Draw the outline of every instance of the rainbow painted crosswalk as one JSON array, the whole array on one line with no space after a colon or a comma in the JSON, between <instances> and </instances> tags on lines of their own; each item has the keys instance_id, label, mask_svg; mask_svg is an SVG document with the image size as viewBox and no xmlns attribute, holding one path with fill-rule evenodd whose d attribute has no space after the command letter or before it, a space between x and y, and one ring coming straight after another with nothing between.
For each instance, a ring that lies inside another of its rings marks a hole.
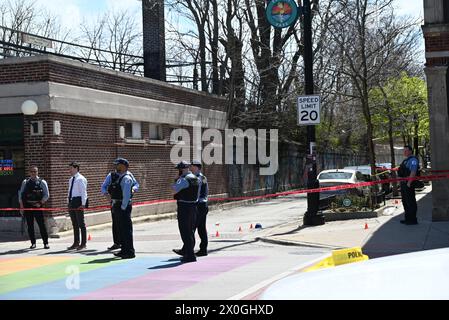
<instances>
[{"instance_id":1,"label":"rainbow painted crosswalk","mask_svg":"<svg viewBox=\"0 0 449 320\"><path fill-rule=\"evenodd\" d=\"M170 295L221 274L260 260L262 257L206 257L194 263L181 264L177 258L155 256L139 257L129 260L116 259L109 256L84 256L80 257L66 256L29 256L14 258L15 257L0 258L0 300L108 300L115 299L126 300L130 299L137 300L169 299Z\"/></svg>"}]
</instances>

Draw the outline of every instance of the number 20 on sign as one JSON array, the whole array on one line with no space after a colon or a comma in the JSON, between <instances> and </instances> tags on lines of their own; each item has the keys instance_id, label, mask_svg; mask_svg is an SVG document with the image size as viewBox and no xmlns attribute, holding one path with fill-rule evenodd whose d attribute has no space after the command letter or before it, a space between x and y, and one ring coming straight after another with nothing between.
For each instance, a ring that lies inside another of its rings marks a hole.
<instances>
[{"instance_id":1,"label":"number 20 on sign","mask_svg":"<svg viewBox=\"0 0 449 320\"><path fill-rule=\"evenodd\" d=\"M299 96L297 100L298 116L298 125L315 125L320 123L320 95L309 95L307 96Z\"/></svg>"}]
</instances>

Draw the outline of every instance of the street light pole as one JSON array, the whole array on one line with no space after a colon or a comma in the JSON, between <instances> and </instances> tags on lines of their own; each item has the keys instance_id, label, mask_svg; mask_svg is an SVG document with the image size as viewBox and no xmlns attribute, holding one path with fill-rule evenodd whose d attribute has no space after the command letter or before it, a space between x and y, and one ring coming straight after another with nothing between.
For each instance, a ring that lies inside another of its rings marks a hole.
<instances>
[{"instance_id":1,"label":"street light pole","mask_svg":"<svg viewBox=\"0 0 449 320\"><path fill-rule=\"evenodd\" d=\"M304 51L305 88L305 95L314 95L313 66L312 35L312 16L310 0L303 0L303 21ZM316 151L316 144L315 125L307 125L307 141L308 153L306 165L307 175L307 189L320 187L317 178ZM307 211L304 216L303 221L303 225L319 225L324 224L324 217L319 215L318 216L319 204L319 193L307 193Z\"/></svg>"}]
</instances>

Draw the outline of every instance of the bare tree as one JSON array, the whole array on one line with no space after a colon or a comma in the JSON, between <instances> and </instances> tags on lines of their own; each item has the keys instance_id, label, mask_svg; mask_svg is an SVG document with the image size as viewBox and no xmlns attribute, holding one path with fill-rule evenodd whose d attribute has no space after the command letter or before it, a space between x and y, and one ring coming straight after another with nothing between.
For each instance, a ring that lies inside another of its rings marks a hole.
<instances>
[{"instance_id":1,"label":"bare tree","mask_svg":"<svg viewBox=\"0 0 449 320\"><path fill-rule=\"evenodd\" d=\"M98 18L94 24L90 25L86 22L81 23L81 35L79 41L88 43L88 48L82 48L80 54L85 58L87 62L94 61L104 67L122 71L136 71L141 63L141 45L140 45L142 34L138 29L136 22L132 13L128 11L120 12L107 12Z\"/></svg>"},{"instance_id":2,"label":"bare tree","mask_svg":"<svg viewBox=\"0 0 449 320\"><path fill-rule=\"evenodd\" d=\"M369 101L369 91L379 83L384 81L394 73L397 73L397 69L402 70L410 63L410 53L414 52L414 47L416 43L416 32L413 27L417 25L415 21L396 19L392 6L393 0L380 0L376 1L364 0L338 0L334 9L334 18L329 25L329 33L332 37L327 46L328 56L342 62L339 68L341 74L346 80L345 90L338 93L347 97L354 98L360 106L364 119L366 127L368 151L370 161L373 171L376 163L374 149L373 136L372 112Z\"/></svg>"}]
</instances>

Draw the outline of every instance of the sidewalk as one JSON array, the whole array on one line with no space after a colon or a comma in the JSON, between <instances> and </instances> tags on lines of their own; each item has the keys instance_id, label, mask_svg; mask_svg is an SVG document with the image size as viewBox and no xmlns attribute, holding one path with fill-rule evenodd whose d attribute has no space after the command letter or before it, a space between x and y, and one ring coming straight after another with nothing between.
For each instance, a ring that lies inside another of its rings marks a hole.
<instances>
[{"instance_id":1,"label":"sidewalk","mask_svg":"<svg viewBox=\"0 0 449 320\"><path fill-rule=\"evenodd\" d=\"M370 219L357 219L342 221L327 222L323 225L310 227L304 226L299 227L297 222L286 224L270 230L265 234L260 236L258 240L279 244L317 247L335 249L361 246L364 254L372 258L422 250L449 247L449 222L431 222L432 201L431 186L422 191L417 193L418 207L418 225L403 225L399 221L403 219L403 207L401 202L396 207L392 199L386 204L393 207L385 212L390 215L385 215ZM365 230L365 222L368 228Z\"/></svg>"}]
</instances>

